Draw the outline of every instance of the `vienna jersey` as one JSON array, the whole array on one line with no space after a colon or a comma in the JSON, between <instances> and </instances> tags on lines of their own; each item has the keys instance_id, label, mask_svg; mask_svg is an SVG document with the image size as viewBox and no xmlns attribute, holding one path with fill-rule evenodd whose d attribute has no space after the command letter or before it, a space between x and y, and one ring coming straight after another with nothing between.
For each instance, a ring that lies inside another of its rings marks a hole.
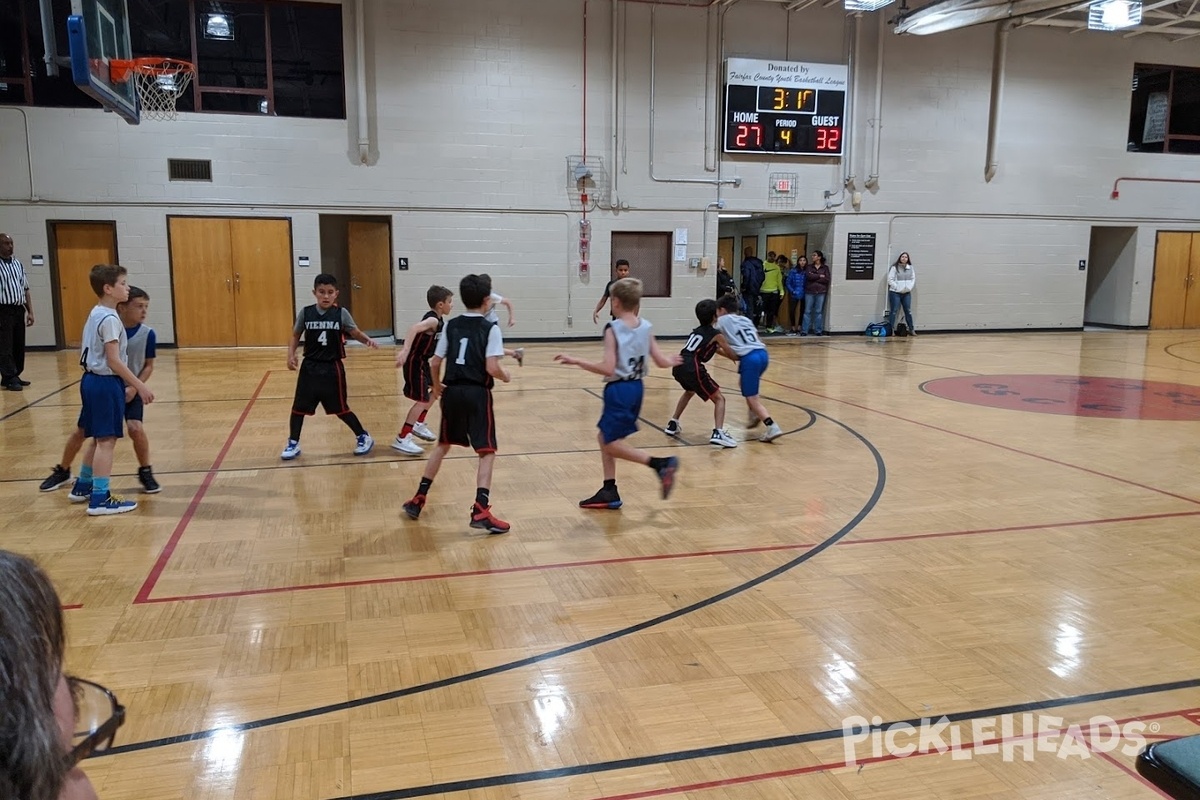
<instances>
[{"instance_id":1,"label":"vienna jersey","mask_svg":"<svg viewBox=\"0 0 1200 800\"><path fill-rule=\"evenodd\" d=\"M442 334L445 324L435 311L429 310L422 318L422 322L431 318L438 318L437 327L433 330L421 331L413 337L407 358L407 363L418 364L428 361L434 354L437 342Z\"/></svg>"},{"instance_id":2,"label":"vienna jersey","mask_svg":"<svg viewBox=\"0 0 1200 800\"><path fill-rule=\"evenodd\" d=\"M84 327L82 338L80 364L86 372L98 375L112 376L115 374L109 366L105 350L106 343L110 341L119 341L119 352L121 361L126 363L128 343L125 330L115 310L103 305L97 305L92 310Z\"/></svg>"},{"instance_id":3,"label":"vienna jersey","mask_svg":"<svg viewBox=\"0 0 1200 800\"><path fill-rule=\"evenodd\" d=\"M718 348L715 338L721 332L710 325L702 325L697 327L692 331L680 352L683 362L680 366L691 368L697 363L707 363L715 354Z\"/></svg>"},{"instance_id":4,"label":"vienna jersey","mask_svg":"<svg viewBox=\"0 0 1200 800\"><path fill-rule=\"evenodd\" d=\"M147 359L156 359L156 335L153 329L148 326L139 324L131 328L124 328L128 342L126 363L135 377L139 376Z\"/></svg>"},{"instance_id":5,"label":"vienna jersey","mask_svg":"<svg viewBox=\"0 0 1200 800\"><path fill-rule=\"evenodd\" d=\"M730 347L738 357L744 356L754 350L767 350L759 338L753 321L747 317L736 314L726 314L718 317L717 326L724 335Z\"/></svg>"},{"instance_id":6,"label":"vienna jersey","mask_svg":"<svg viewBox=\"0 0 1200 800\"><path fill-rule=\"evenodd\" d=\"M495 382L487 370L487 357L503 357L503 341L499 326L495 323L478 314L466 313L451 320L445 324L443 335L437 343L435 355L444 358L445 368L443 382L447 385L479 385L490 389Z\"/></svg>"},{"instance_id":7,"label":"vienna jersey","mask_svg":"<svg viewBox=\"0 0 1200 800\"><path fill-rule=\"evenodd\" d=\"M646 375L647 363L650 355L651 325L646 319L639 319L636 327L630 328L618 318L607 323L607 327L613 331L616 343L616 364L614 374L605 378L606 382L633 380L640 380Z\"/></svg>"},{"instance_id":8,"label":"vienna jersey","mask_svg":"<svg viewBox=\"0 0 1200 800\"><path fill-rule=\"evenodd\" d=\"M348 311L336 305L322 312L316 304L305 307L298 313L293 332L298 335L303 334L304 342L303 356L307 360L326 362L338 361L345 357L344 336L357 327Z\"/></svg>"}]
</instances>

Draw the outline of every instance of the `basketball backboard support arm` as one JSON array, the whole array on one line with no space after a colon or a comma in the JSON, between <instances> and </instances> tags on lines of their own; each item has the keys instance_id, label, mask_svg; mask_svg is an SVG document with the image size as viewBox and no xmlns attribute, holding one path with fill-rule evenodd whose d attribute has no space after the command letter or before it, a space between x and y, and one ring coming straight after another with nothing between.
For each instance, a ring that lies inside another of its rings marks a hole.
<instances>
[{"instance_id":1,"label":"basketball backboard support arm","mask_svg":"<svg viewBox=\"0 0 1200 800\"><path fill-rule=\"evenodd\" d=\"M59 73L59 63L56 39L54 35L52 0L39 0L39 4L42 26L44 57L47 77L56 77Z\"/></svg>"}]
</instances>

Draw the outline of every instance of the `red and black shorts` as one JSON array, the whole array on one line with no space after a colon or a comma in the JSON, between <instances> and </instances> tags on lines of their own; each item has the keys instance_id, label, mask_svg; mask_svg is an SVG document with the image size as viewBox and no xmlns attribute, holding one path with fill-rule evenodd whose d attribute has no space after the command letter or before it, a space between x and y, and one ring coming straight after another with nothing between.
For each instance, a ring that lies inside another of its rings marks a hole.
<instances>
[{"instance_id":1,"label":"red and black shorts","mask_svg":"<svg viewBox=\"0 0 1200 800\"><path fill-rule=\"evenodd\" d=\"M310 415L314 414L318 405L322 406L327 414L337 415L349 412L347 396L345 367L342 361L323 362L306 359L301 363L292 410L296 414Z\"/></svg>"},{"instance_id":2,"label":"red and black shorts","mask_svg":"<svg viewBox=\"0 0 1200 800\"><path fill-rule=\"evenodd\" d=\"M495 453L497 448L492 394L489 388L474 384L445 385L441 397L441 422L439 443L473 448L479 454Z\"/></svg>"},{"instance_id":3,"label":"red and black shorts","mask_svg":"<svg viewBox=\"0 0 1200 800\"><path fill-rule=\"evenodd\" d=\"M698 361L675 366L672 371L673 376L683 389L694 393L704 401L709 401L721 388L708 372L704 364Z\"/></svg>"},{"instance_id":4,"label":"red and black shorts","mask_svg":"<svg viewBox=\"0 0 1200 800\"><path fill-rule=\"evenodd\" d=\"M407 398L420 403L426 403L430 401L432 388L432 374L427 360L421 359L409 358L403 366L404 384L403 395Z\"/></svg>"}]
</instances>

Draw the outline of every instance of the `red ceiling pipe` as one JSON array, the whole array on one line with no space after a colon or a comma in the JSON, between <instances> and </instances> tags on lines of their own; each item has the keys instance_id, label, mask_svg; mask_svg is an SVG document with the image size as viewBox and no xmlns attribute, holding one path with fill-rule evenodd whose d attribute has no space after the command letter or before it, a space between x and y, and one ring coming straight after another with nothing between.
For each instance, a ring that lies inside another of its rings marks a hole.
<instances>
[{"instance_id":1,"label":"red ceiling pipe","mask_svg":"<svg viewBox=\"0 0 1200 800\"><path fill-rule=\"evenodd\" d=\"M1193 184L1200 183L1200 179L1168 178L1150 178L1123 176L1117 178L1114 182L1111 194L1111 199L1119 199L1119 193L1118 184L1123 181L1142 182L1175 183L1180 183Z\"/></svg>"}]
</instances>

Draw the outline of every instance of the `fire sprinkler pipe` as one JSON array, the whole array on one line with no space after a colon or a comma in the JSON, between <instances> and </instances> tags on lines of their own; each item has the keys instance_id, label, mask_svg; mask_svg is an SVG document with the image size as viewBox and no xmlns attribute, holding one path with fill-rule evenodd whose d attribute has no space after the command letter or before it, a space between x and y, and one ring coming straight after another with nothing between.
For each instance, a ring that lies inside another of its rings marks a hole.
<instances>
[{"instance_id":1,"label":"fire sprinkler pipe","mask_svg":"<svg viewBox=\"0 0 1200 800\"><path fill-rule=\"evenodd\" d=\"M996 152L1001 109L1001 102L1004 85L1008 35L1014 25L1013 21L1004 21L997 24L995 33L989 113L984 177L986 182L990 182L996 175L998 168Z\"/></svg>"},{"instance_id":2,"label":"fire sprinkler pipe","mask_svg":"<svg viewBox=\"0 0 1200 800\"><path fill-rule=\"evenodd\" d=\"M359 0L355 6L356 38L355 44L356 54L356 70L357 140L360 163L367 166L370 156L370 140L368 122L365 43L365 16L367 0Z\"/></svg>"},{"instance_id":3,"label":"fire sprinkler pipe","mask_svg":"<svg viewBox=\"0 0 1200 800\"><path fill-rule=\"evenodd\" d=\"M1141 177L1123 176L1115 179L1111 195L1111 199L1119 199L1119 183L1123 181L1132 182L1175 183L1190 184L1195 184L1200 183L1200 179L1170 178L1149 178Z\"/></svg>"}]
</instances>

